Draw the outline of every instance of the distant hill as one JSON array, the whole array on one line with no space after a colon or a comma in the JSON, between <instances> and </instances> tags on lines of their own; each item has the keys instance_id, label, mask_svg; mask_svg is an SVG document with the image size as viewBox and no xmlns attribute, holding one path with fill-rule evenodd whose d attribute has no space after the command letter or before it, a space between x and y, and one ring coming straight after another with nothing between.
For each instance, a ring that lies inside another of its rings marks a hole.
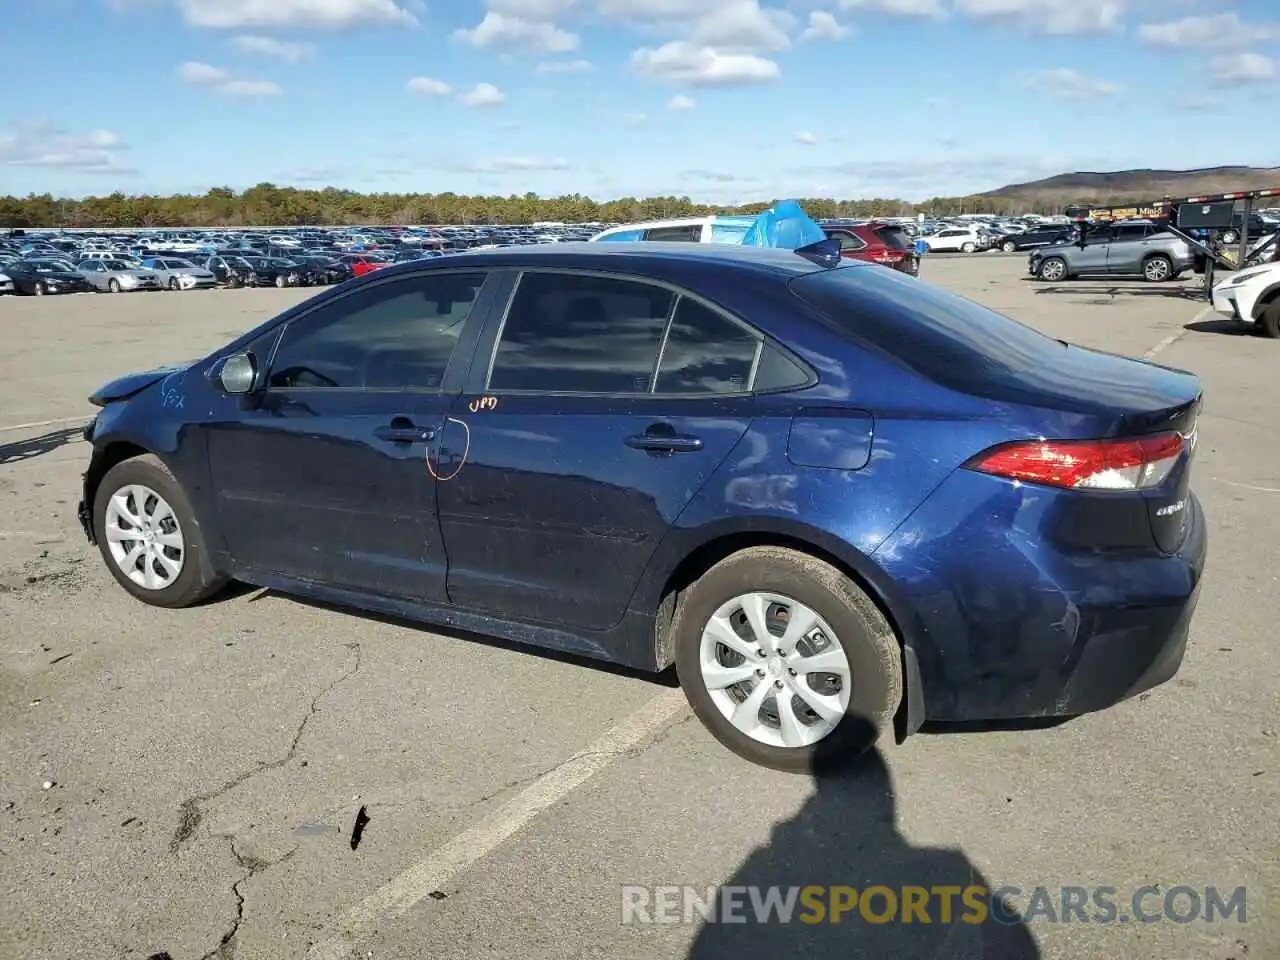
<instances>
[{"instance_id":1,"label":"distant hill","mask_svg":"<svg viewBox=\"0 0 1280 960\"><path fill-rule=\"evenodd\" d=\"M1183 170L1138 169L1110 172L1076 172L1062 174L1033 182L1009 185L980 195L1010 205L1031 208L1063 208L1074 203L1110 203L1153 200L1166 196L1177 197L1280 187L1280 167L1262 168L1243 166L1222 166L1210 168Z\"/></svg>"}]
</instances>

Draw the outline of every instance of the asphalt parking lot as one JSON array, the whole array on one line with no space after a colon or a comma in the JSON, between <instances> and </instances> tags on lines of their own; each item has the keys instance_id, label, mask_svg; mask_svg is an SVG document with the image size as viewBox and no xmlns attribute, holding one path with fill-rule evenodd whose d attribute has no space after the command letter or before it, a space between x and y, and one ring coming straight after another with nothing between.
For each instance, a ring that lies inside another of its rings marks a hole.
<instances>
[{"instance_id":1,"label":"asphalt parking lot","mask_svg":"<svg viewBox=\"0 0 1280 960\"><path fill-rule=\"evenodd\" d=\"M477 958L776 958L787 952L845 957L1249 959L1280 956L1280 649L1274 627L1280 620L1280 432L1276 425L1280 344L1223 328L1190 283L1076 282L1054 286L1024 280L1025 256L926 259L923 276L1068 341L1190 369L1203 377L1207 397L1194 483L1210 524L1210 561L1187 657L1176 680L1108 711L1044 730L927 733L886 749L860 774L820 782L754 768L723 750L691 717L669 679L644 677L242 589L197 610L145 608L121 591L81 535L73 512L88 448L78 437L91 389L128 371L197 357L308 294L276 289L0 300L5 359L0 402L0 957ZM621 924L622 885L923 885L977 881L999 887L1115 886L1123 909L1135 887L1247 888L1246 922L1056 923L1042 913L1018 928L991 924L945 944L933 930L861 922L769 927ZM353 821L362 806L368 819L353 850Z\"/></svg>"}]
</instances>

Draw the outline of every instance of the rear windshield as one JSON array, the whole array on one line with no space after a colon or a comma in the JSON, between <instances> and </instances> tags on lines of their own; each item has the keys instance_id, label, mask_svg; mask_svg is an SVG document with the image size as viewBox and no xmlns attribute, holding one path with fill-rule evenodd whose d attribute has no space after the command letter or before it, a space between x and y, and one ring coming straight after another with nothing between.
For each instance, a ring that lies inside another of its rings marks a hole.
<instances>
[{"instance_id":1,"label":"rear windshield","mask_svg":"<svg viewBox=\"0 0 1280 960\"><path fill-rule=\"evenodd\" d=\"M1060 362L1064 344L986 307L901 273L876 267L852 266L808 273L790 282L792 292L824 314L831 322L865 343L878 348L938 384L982 396L994 381L1020 377L1029 371Z\"/></svg>"},{"instance_id":2,"label":"rear windshield","mask_svg":"<svg viewBox=\"0 0 1280 960\"><path fill-rule=\"evenodd\" d=\"M874 231L884 244L891 249L902 250L908 250L912 248L912 243L902 228L890 226L876 226Z\"/></svg>"}]
</instances>

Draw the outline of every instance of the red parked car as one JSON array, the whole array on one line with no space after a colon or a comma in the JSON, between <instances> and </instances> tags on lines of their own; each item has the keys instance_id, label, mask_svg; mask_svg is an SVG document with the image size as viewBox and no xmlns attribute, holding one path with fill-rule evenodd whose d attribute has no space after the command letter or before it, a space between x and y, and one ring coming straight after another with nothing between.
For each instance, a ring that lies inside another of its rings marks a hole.
<instances>
[{"instance_id":1,"label":"red parked car","mask_svg":"<svg viewBox=\"0 0 1280 960\"><path fill-rule=\"evenodd\" d=\"M874 222L852 225L838 224L824 225L823 229L828 238L837 239L841 245L841 257L878 263L915 276L919 271L919 259L910 240L902 229L896 225Z\"/></svg>"},{"instance_id":2,"label":"red parked car","mask_svg":"<svg viewBox=\"0 0 1280 960\"><path fill-rule=\"evenodd\" d=\"M355 277L359 277L378 269L388 266L393 262L392 258L377 254L351 254L342 259L350 266Z\"/></svg>"}]
</instances>

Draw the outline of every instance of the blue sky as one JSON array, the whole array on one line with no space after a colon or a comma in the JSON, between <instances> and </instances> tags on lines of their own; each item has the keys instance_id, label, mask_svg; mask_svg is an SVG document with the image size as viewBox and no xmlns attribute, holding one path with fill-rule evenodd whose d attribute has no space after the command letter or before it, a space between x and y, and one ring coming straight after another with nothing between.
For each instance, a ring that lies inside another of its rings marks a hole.
<instances>
[{"instance_id":1,"label":"blue sky","mask_svg":"<svg viewBox=\"0 0 1280 960\"><path fill-rule=\"evenodd\" d=\"M718 204L790 195L926 197L961 194L1076 169L1179 168L1237 163L1280 167L1280 127L1270 121L1280 89L1280 3L1275 0L888 0L42 0L10 1L0 42L0 193L203 192L215 184L242 188L258 182L390 191L628 195L683 194Z\"/></svg>"}]
</instances>

